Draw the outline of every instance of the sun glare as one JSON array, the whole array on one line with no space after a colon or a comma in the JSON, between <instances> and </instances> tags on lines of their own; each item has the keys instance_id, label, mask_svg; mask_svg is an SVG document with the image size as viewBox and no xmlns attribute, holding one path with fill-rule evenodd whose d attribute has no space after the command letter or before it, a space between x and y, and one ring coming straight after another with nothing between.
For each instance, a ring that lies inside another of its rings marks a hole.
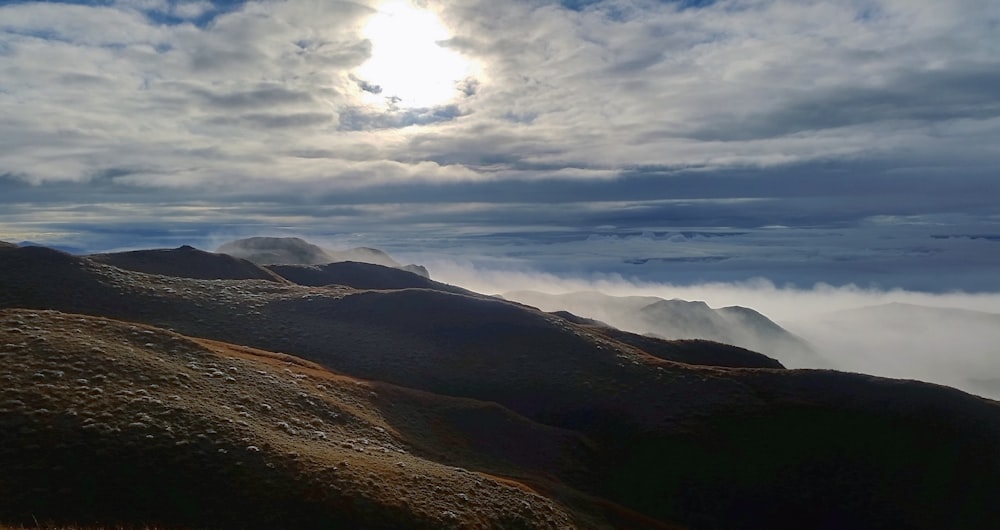
<instances>
[{"instance_id":1,"label":"sun glare","mask_svg":"<svg viewBox=\"0 0 1000 530\"><path fill-rule=\"evenodd\" d=\"M433 12L416 6L406 0L393 0L382 5L364 29L364 34L372 43L371 58L356 72L363 84L365 99L371 103L386 103L400 107L430 107L447 103L459 94L458 83L474 74L474 64L455 51L443 46L440 42L451 38L450 33Z\"/></svg>"}]
</instances>

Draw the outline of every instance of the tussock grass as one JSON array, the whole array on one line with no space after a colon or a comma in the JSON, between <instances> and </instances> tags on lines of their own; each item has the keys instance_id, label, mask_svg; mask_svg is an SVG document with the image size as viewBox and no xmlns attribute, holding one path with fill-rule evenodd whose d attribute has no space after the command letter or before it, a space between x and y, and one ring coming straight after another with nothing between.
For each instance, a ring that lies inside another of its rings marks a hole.
<instances>
[{"instance_id":1,"label":"tussock grass","mask_svg":"<svg viewBox=\"0 0 1000 530\"><path fill-rule=\"evenodd\" d=\"M477 404L428 395L407 409L413 412L410 423L395 425L386 419L397 400L410 403L413 392L336 374L314 363L288 356L215 341L191 338L148 326L52 311L0 310L0 355L3 359L0 407L0 515L29 529L32 514L54 521L99 521L81 528L191 528L250 529L503 527L566 529L574 526L565 508L543 496L459 466L426 456L445 439L428 426L450 422L451 411L477 413ZM470 433L457 426L447 434L454 448L470 445ZM493 465L508 460L503 453L493 456ZM102 524L136 520L137 525ZM475 461L468 451L461 464Z\"/></svg>"}]
</instances>

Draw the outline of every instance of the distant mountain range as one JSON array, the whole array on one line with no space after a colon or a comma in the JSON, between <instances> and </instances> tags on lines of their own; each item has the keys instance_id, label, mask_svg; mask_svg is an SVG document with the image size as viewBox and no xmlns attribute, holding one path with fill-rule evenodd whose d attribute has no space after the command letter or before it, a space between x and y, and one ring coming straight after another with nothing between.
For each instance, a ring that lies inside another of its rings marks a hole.
<instances>
[{"instance_id":1,"label":"distant mountain range","mask_svg":"<svg viewBox=\"0 0 1000 530\"><path fill-rule=\"evenodd\" d=\"M299 238L289 237L253 237L232 241L221 245L216 252L242 258L260 265L323 265L334 262L354 262L367 263L402 269L429 278L426 268L412 264L404 266L400 264L387 254L379 249L359 247L341 251L323 248Z\"/></svg>"},{"instance_id":2,"label":"distant mountain range","mask_svg":"<svg viewBox=\"0 0 1000 530\"><path fill-rule=\"evenodd\" d=\"M619 329L666 339L705 339L734 345L766 353L790 367L816 367L829 366L805 340L791 333L753 309L736 306L713 309L703 302L640 296L618 297L596 292L583 292L555 295L533 291L515 291L502 294L504 298L517 301L549 311L563 310L604 322Z\"/></svg>"},{"instance_id":3,"label":"distant mountain range","mask_svg":"<svg viewBox=\"0 0 1000 530\"><path fill-rule=\"evenodd\" d=\"M829 371L789 370L760 353L704 340L671 341L628 333L573 314L547 313L513 302L433 284L410 287L378 266L306 270L303 286L278 271L304 273L300 268L251 268L244 262L180 249L119 258L75 256L43 247L0 248L0 523L202 528L621 528L625 529L938 528L993 529L1000 490L1000 404L942 386ZM339 273L364 287L325 283ZM110 265L116 262L161 272L153 274Z\"/></svg>"}]
</instances>

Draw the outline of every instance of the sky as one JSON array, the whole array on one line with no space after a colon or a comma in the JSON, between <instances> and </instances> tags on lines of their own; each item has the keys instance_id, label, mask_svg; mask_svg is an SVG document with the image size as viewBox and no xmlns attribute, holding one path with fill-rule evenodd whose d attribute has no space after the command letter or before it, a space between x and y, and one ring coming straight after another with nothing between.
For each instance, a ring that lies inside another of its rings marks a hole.
<instances>
[{"instance_id":1,"label":"sky","mask_svg":"<svg viewBox=\"0 0 1000 530\"><path fill-rule=\"evenodd\" d=\"M643 0L289 1L123 0L59 2L0 2L0 240L37 242L84 252L190 244L210 250L228 239L253 235L296 235L334 246L382 247L401 261L438 264L440 270L501 270L514 274L690 285L751 282L810 289L817 285L890 291L1000 293L1000 45L1000 4L994 0L719 0L649 1Z\"/></svg>"}]
</instances>

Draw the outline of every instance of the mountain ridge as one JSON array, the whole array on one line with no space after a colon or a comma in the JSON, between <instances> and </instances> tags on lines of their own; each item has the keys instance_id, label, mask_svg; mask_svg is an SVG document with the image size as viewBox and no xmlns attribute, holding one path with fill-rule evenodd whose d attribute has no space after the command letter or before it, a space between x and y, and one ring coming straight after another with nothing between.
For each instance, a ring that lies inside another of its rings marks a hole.
<instances>
[{"instance_id":1,"label":"mountain ridge","mask_svg":"<svg viewBox=\"0 0 1000 530\"><path fill-rule=\"evenodd\" d=\"M247 260L224 254L207 252L185 245L174 249L139 250L111 253L91 254L83 257L91 260L129 270L152 274L198 279L258 279L282 283L284 279L270 271Z\"/></svg>"},{"instance_id":2,"label":"mountain ridge","mask_svg":"<svg viewBox=\"0 0 1000 530\"><path fill-rule=\"evenodd\" d=\"M698 339L715 341L765 353L791 367L829 367L829 363L822 359L804 339L790 332L751 308L732 306L714 309L703 301L670 300L649 296L613 296L593 291L583 291L558 295L553 295L536 291L513 291L503 294L504 298L518 301L550 311L563 310L607 323L621 330L667 339Z\"/></svg>"},{"instance_id":3,"label":"mountain ridge","mask_svg":"<svg viewBox=\"0 0 1000 530\"><path fill-rule=\"evenodd\" d=\"M318 265L299 265L277 264L263 266L268 270L299 285L318 287L329 285L342 285L360 289L429 289L468 295L476 294L465 289L435 281L426 276L415 273L405 269L361 262L342 261Z\"/></svg>"},{"instance_id":4,"label":"mountain ridge","mask_svg":"<svg viewBox=\"0 0 1000 530\"><path fill-rule=\"evenodd\" d=\"M230 255L250 261L262 266L275 265L303 265L307 266L324 265L337 262L353 262L368 263L403 270L429 278L428 270L419 264L402 265L382 250L364 246L343 250L335 250L321 247L297 237L262 237L258 236L230 241L219 246L216 252Z\"/></svg>"}]
</instances>

